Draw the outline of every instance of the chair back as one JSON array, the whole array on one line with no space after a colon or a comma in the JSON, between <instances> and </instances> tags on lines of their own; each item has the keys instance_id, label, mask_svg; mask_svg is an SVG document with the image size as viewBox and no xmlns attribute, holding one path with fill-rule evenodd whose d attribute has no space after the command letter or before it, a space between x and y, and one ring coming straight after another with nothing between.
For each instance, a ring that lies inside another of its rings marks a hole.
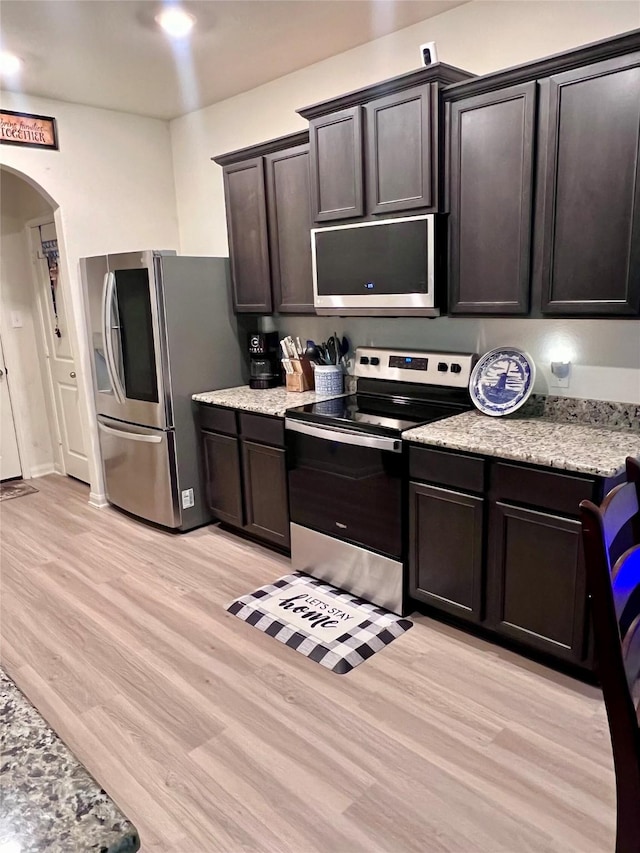
<instances>
[{"instance_id":1,"label":"chair back","mask_svg":"<svg viewBox=\"0 0 640 853\"><path fill-rule=\"evenodd\" d=\"M616 778L617 808L617 828L616 853L640 853L640 696L639 692L640 664L640 462L629 457L626 464L627 481L617 486L608 493L599 508L587 500L580 504L588 594L590 599L596 653L597 671L602 687L610 731Z\"/></svg>"}]
</instances>

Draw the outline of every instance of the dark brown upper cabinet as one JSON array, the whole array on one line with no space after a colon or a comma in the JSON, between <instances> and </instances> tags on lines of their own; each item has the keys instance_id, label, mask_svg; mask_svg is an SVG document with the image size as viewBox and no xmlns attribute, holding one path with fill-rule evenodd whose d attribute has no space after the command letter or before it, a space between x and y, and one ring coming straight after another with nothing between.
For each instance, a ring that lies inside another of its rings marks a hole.
<instances>
[{"instance_id":1,"label":"dark brown upper cabinet","mask_svg":"<svg viewBox=\"0 0 640 853\"><path fill-rule=\"evenodd\" d=\"M309 143L266 155L265 160L269 241L271 265L271 279L275 308L278 313L314 313L310 232L312 221L310 197Z\"/></svg>"},{"instance_id":2,"label":"dark brown upper cabinet","mask_svg":"<svg viewBox=\"0 0 640 853\"><path fill-rule=\"evenodd\" d=\"M266 200L264 180L264 166L262 156L228 165L223 168L231 272L233 287L234 308L238 312L271 313L272 307L266 212Z\"/></svg>"},{"instance_id":3,"label":"dark brown upper cabinet","mask_svg":"<svg viewBox=\"0 0 640 853\"><path fill-rule=\"evenodd\" d=\"M546 315L634 315L640 310L640 52L552 76L542 83L541 133L540 138L542 171L541 194L541 252L540 279L542 310Z\"/></svg>"},{"instance_id":4,"label":"dark brown upper cabinet","mask_svg":"<svg viewBox=\"0 0 640 853\"><path fill-rule=\"evenodd\" d=\"M533 177L535 130L536 84L532 82L462 99L449 105L448 116L450 130L449 305L450 314L527 314L529 310L531 244L532 239Z\"/></svg>"},{"instance_id":5,"label":"dark brown upper cabinet","mask_svg":"<svg viewBox=\"0 0 640 853\"><path fill-rule=\"evenodd\" d=\"M336 220L361 216L364 211L363 177L362 126L361 106L357 106L311 121L310 126L311 176L313 217L316 222Z\"/></svg>"},{"instance_id":6,"label":"dark brown upper cabinet","mask_svg":"<svg viewBox=\"0 0 640 853\"><path fill-rule=\"evenodd\" d=\"M432 161L436 148L433 143L432 132L437 124L437 103L435 111L432 106L434 95L430 86L426 85L376 99L365 106L367 152L366 150L368 210L373 214L382 214L419 208L432 209L434 204L434 173L436 166Z\"/></svg>"},{"instance_id":7,"label":"dark brown upper cabinet","mask_svg":"<svg viewBox=\"0 0 640 853\"><path fill-rule=\"evenodd\" d=\"M226 210L233 289L234 310L239 313L314 313L310 240L311 212L308 132L304 131L213 158L223 168Z\"/></svg>"},{"instance_id":8,"label":"dark brown upper cabinet","mask_svg":"<svg viewBox=\"0 0 640 853\"><path fill-rule=\"evenodd\" d=\"M538 316L638 316L640 309L640 29L630 33L444 88L447 123L449 238L449 309L452 314L532 314Z\"/></svg>"},{"instance_id":9,"label":"dark brown upper cabinet","mask_svg":"<svg viewBox=\"0 0 640 853\"><path fill-rule=\"evenodd\" d=\"M318 223L359 218L370 220L381 216L418 210L425 212L438 211L443 180L440 106L440 91L445 85L467 79L473 75L440 62L432 65L300 110L300 114L309 120L312 205L314 221Z\"/></svg>"}]
</instances>

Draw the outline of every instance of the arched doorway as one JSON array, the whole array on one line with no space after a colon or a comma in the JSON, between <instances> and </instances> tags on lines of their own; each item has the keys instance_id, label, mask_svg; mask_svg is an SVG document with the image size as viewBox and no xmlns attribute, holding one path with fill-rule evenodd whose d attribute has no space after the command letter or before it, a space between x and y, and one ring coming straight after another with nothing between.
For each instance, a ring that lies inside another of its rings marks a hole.
<instances>
[{"instance_id":1,"label":"arched doorway","mask_svg":"<svg viewBox=\"0 0 640 853\"><path fill-rule=\"evenodd\" d=\"M1 165L0 170L1 191L0 196L2 258L0 262L0 329L5 365L4 378L11 406L4 405L2 426L11 415L19 454L20 475L29 478L55 472L89 482L89 468L80 402L79 375L74 344L76 338L66 285L56 202L28 176ZM15 460L13 466L0 471L0 478L16 475ZM3 430L10 444L11 430Z\"/></svg>"}]
</instances>

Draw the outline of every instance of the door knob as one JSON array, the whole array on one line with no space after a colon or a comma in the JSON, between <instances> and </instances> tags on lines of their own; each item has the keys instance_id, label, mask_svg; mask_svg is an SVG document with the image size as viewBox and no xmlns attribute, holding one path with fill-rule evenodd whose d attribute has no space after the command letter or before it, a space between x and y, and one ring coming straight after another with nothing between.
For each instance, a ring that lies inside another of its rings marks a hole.
<instances>
[{"instance_id":1,"label":"door knob","mask_svg":"<svg viewBox=\"0 0 640 853\"><path fill-rule=\"evenodd\" d=\"M0 370L0 377L1 379L4 375L4 372L1 368Z\"/></svg>"},{"instance_id":2,"label":"door knob","mask_svg":"<svg viewBox=\"0 0 640 853\"><path fill-rule=\"evenodd\" d=\"M70 378L75 379L76 377L76 373L77 372L73 371L69 373L70 377Z\"/></svg>"}]
</instances>

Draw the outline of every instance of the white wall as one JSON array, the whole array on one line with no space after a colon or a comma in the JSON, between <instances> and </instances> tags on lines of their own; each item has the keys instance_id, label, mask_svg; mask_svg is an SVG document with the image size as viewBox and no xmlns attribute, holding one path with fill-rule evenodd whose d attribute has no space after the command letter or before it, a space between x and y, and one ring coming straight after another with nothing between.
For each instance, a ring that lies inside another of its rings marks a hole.
<instances>
[{"instance_id":1,"label":"white wall","mask_svg":"<svg viewBox=\"0 0 640 853\"><path fill-rule=\"evenodd\" d=\"M177 249L179 241L169 128L166 122L132 115L39 98L3 93L3 108L57 117L59 152L4 145L0 147L0 164L26 176L42 188L56 208L56 226L61 253L61 281L77 328L81 333L73 341L79 375L81 407L87 441L92 492L98 503L103 492L92 398L89 352L84 332L85 323L79 269L79 258L109 252L134 251L149 248Z\"/></svg>"},{"instance_id":2,"label":"white wall","mask_svg":"<svg viewBox=\"0 0 640 853\"><path fill-rule=\"evenodd\" d=\"M54 454L44 388L41 362L38 356L37 337L38 322L35 307L31 262L24 230L26 222L37 217L53 213L51 206L24 181L14 175L2 175L0 202L0 326L16 427L20 445L23 474L48 473L54 469ZM11 313L15 311L19 312L23 324L21 328L12 327Z\"/></svg>"},{"instance_id":3,"label":"white wall","mask_svg":"<svg viewBox=\"0 0 640 853\"><path fill-rule=\"evenodd\" d=\"M183 253L215 255L228 254L221 168L211 162L211 156L305 128L306 123L295 113L295 109L419 67L418 45L426 41L436 41L440 60L476 73L486 73L640 27L640 2L634 0L557 1L470 2L443 14L304 69L223 102L172 121L171 128L181 247ZM571 386L564 394L640 402L640 323L636 321L538 320L443 319L435 320L354 320L341 323L354 342L476 350L504 343L525 344L542 369L538 389L544 391L549 347L559 342L570 343L577 363ZM279 330L324 336L331 333L332 321L309 318L277 318Z\"/></svg>"}]
</instances>

